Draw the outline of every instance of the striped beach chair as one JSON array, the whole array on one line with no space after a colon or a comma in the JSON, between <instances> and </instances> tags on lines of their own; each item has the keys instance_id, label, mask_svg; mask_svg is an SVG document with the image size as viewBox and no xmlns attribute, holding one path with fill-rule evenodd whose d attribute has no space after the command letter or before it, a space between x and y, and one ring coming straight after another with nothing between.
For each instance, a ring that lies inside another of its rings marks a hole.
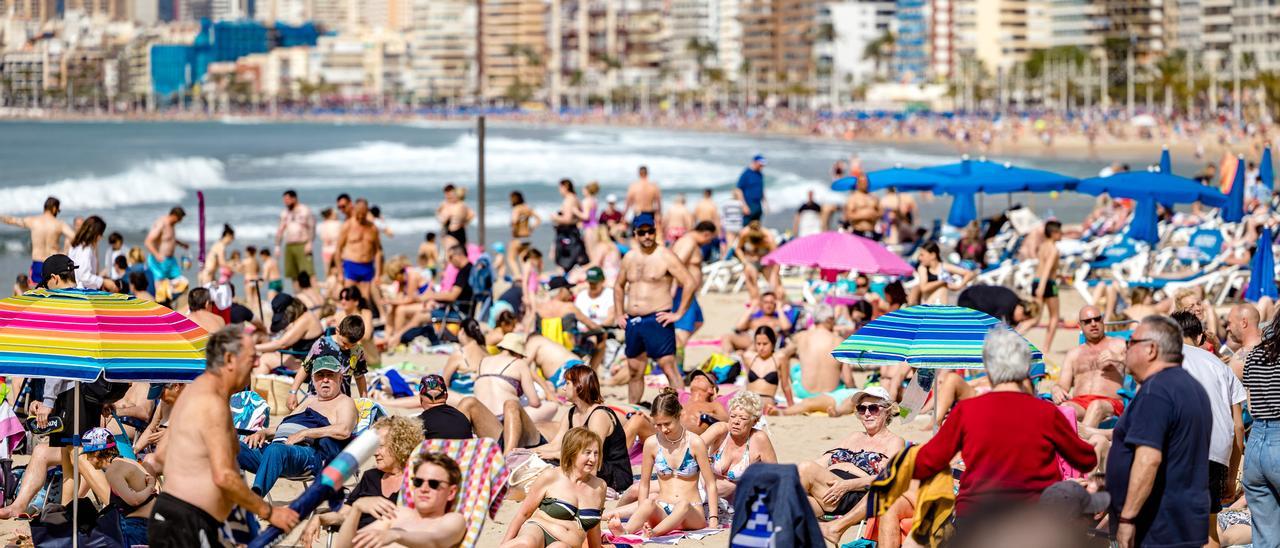
<instances>
[{"instance_id":1,"label":"striped beach chair","mask_svg":"<svg viewBox=\"0 0 1280 548\"><path fill-rule=\"evenodd\" d=\"M505 495L508 473L502 453L495 440L487 438L474 438L463 440L428 439L419 445L406 469L400 500L407 508L414 508L411 485L414 468L420 461L419 456L431 453L442 453L454 459L460 467L463 481L455 507L466 519L466 532L460 547L469 548L475 547L486 520L495 516Z\"/></svg>"}]
</instances>

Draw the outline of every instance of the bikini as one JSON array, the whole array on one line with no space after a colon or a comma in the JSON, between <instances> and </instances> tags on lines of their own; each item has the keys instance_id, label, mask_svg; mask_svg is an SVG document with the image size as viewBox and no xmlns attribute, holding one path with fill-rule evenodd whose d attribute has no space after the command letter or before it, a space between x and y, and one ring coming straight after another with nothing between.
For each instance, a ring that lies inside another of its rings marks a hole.
<instances>
[{"instance_id":1,"label":"bikini","mask_svg":"<svg viewBox=\"0 0 1280 548\"><path fill-rule=\"evenodd\" d=\"M581 509L563 500L545 496L540 503L538 508L550 518L565 521L577 521L584 532L596 528L601 520L601 509L593 509L589 508ZM539 528L544 536L544 545L550 545L556 542L564 542L549 533L543 525L534 520L529 520L529 523Z\"/></svg>"},{"instance_id":2,"label":"bikini","mask_svg":"<svg viewBox=\"0 0 1280 548\"><path fill-rule=\"evenodd\" d=\"M777 361L773 357L769 358L774 361L775 366L775 370L762 376L757 374L753 369L754 361L760 357L757 355L755 359L747 366L747 372L748 384L761 380L771 385L778 386L780 381L779 375L777 371ZM765 402L770 402L774 401L775 396L771 395L754 392L762 398Z\"/></svg>"},{"instance_id":3,"label":"bikini","mask_svg":"<svg viewBox=\"0 0 1280 548\"><path fill-rule=\"evenodd\" d=\"M506 370L518 360L518 358L514 358L504 366L500 372L496 374L479 374L474 377L477 382L480 378L494 377L507 382L514 388L517 397L521 397L524 395L523 390L523 386L519 379L514 377L508 376L504 374Z\"/></svg>"},{"instance_id":4,"label":"bikini","mask_svg":"<svg viewBox=\"0 0 1280 548\"><path fill-rule=\"evenodd\" d=\"M741 456L736 462L731 463L727 461L723 461L723 456L725 448L729 441L731 436L726 434L716 453L712 456L711 461L716 475L727 479L728 481L736 483L750 464L750 437L748 437Z\"/></svg>"},{"instance_id":5,"label":"bikini","mask_svg":"<svg viewBox=\"0 0 1280 548\"><path fill-rule=\"evenodd\" d=\"M688 435L687 431L685 440L686 446L685 454L678 467L672 468L661 445L657 447L654 463L654 470L660 479L673 477L684 479L696 479L699 474L699 467L688 443ZM670 516L674 508L674 505L657 499L656 503ZM704 516L708 512L705 501L703 507Z\"/></svg>"}]
</instances>

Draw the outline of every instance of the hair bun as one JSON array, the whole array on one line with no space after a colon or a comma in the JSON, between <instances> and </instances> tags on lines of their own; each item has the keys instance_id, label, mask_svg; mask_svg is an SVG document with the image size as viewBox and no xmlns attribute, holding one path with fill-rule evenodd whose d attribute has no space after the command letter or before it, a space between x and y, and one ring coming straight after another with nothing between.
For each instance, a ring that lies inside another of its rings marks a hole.
<instances>
[{"instance_id":1,"label":"hair bun","mask_svg":"<svg viewBox=\"0 0 1280 548\"><path fill-rule=\"evenodd\" d=\"M658 396L665 396L669 395L673 396L677 396L679 395L678 391L671 387L668 386L661 389Z\"/></svg>"}]
</instances>

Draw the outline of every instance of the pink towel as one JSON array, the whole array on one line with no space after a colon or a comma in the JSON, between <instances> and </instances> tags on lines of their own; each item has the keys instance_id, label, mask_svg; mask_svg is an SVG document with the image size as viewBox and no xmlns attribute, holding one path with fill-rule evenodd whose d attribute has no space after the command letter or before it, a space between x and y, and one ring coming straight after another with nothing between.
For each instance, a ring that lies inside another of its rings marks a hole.
<instances>
[{"instance_id":1,"label":"pink towel","mask_svg":"<svg viewBox=\"0 0 1280 548\"><path fill-rule=\"evenodd\" d=\"M1064 479L1075 479L1085 477L1085 473L1077 470L1069 464L1060 456L1055 456L1055 460L1060 471ZM1078 432L1075 409L1065 406L1058 406L1058 410L1067 418L1073 430Z\"/></svg>"}]
</instances>

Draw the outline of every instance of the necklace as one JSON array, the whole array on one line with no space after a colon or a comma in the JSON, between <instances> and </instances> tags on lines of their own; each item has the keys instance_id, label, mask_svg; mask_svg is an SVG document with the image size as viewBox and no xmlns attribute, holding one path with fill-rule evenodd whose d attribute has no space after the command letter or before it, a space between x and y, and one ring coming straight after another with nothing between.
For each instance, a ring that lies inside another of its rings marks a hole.
<instances>
[{"instance_id":1,"label":"necklace","mask_svg":"<svg viewBox=\"0 0 1280 548\"><path fill-rule=\"evenodd\" d=\"M682 432L675 439L667 438L665 434L659 432L660 439L668 444L674 445L677 444L683 440L685 436L685 430L682 426Z\"/></svg>"}]
</instances>

